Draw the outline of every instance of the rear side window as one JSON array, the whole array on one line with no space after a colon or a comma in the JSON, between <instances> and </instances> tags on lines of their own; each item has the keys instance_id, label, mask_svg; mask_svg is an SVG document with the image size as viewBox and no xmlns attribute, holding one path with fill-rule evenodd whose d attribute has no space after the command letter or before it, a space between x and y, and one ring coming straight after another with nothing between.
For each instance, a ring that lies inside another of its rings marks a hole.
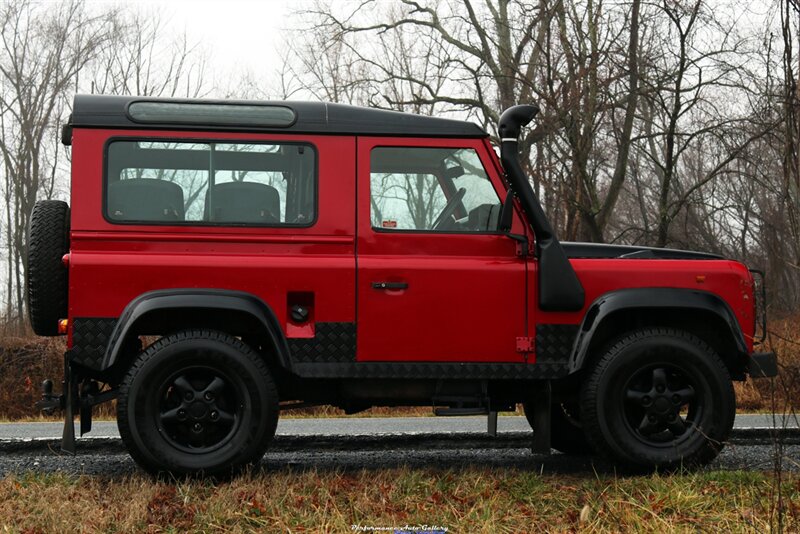
<instances>
[{"instance_id":1,"label":"rear side window","mask_svg":"<svg viewBox=\"0 0 800 534\"><path fill-rule=\"evenodd\" d=\"M316 216L316 153L312 145L291 143L243 143L116 140L108 145L105 193L105 216L110 222L156 224L303 226L312 224Z\"/></svg>"}]
</instances>

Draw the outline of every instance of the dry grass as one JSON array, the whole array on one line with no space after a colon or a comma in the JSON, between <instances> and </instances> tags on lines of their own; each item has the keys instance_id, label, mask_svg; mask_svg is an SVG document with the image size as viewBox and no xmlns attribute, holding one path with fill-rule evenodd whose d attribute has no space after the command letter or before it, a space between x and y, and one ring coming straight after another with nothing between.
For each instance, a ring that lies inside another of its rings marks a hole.
<instances>
[{"instance_id":1,"label":"dry grass","mask_svg":"<svg viewBox=\"0 0 800 534\"><path fill-rule=\"evenodd\" d=\"M4 337L0 346L0 419L14 420L35 415L34 404L41 396L40 385L43 378L50 378L57 382L63 376L63 354L65 347L62 338L28 338ZM60 391L60 383L56 382L55 389Z\"/></svg>"},{"instance_id":2,"label":"dry grass","mask_svg":"<svg viewBox=\"0 0 800 534\"><path fill-rule=\"evenodd\" d=\"M800 315L795 315L783 319L769 322L769 334L764 347L756 350L770 350L776 352L779 361L780 375L774 380L750 380L740 383L735 383L738 411L759 411L783 413L795 412L800 406Z\"/></svg>"},{"instance_id":3,"label":"dry grass","mask_svg":"<svg viewBox=\"0 0 800 534\"><path fill-rule=\"evenodd\" d=\"M476 468L453 471L403 469L353 472L285 471L245 476L218 485L204 480L174 483L156 482L140 476L118 480L60 475L9 476L0 481L0 523L4 531L33 532L110 531L137 532L351 532L351 525L381 527L431 525L447 527L450 532L558 532L581 531L606 532L682 532L686 531L761 532L776 529L778 517L770 499L774 482L769 474L732 472L622 478L585 478L545 475L519 470L491 470ZM796 476L783 478L784 505L783 526L786 532L800 531L800 479Z\"/></svg>"},{"instance_id":4,"label":"dry grass","mask_svg":"<svg viewBox=\"0 0 800 534\"><path fill-rule=\"evenodd\" d=\"M61 393L61 380L63 376L63 354L66 349L64 337L14 337L8 336L0 339L0 421L63 421L60 415L46 416L37 411L34 405L41 397L41 383L46 377L53 380L55 393ZM111 403L95 407L95 413L100 418L112 418L115 412Z\"/></svg>"}]
</instances>

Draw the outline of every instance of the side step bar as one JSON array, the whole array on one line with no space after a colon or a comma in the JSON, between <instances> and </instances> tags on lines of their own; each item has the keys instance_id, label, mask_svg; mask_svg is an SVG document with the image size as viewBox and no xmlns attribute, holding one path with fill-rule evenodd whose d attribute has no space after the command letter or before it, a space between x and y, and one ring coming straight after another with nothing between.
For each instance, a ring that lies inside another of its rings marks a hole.
<instances>
[{"instance_id":1,"label":"side step bar","mask_svg":"<svg viewBox=\"0 0 800 534\"><path fill-rule=\"evenodd\" d=\"M442 407L434 407L434 414L437 416L462 416L483 415L487 415L487 434L492 437L497 437L497 422L498 412L485 407L479 407L458 407L454 408Z\"/></svg>"},{"instance_id":2,"label":"side step bar","mask_svg":"<svg viewBox=\"0 0 800 534\"><path fill-rule=\"evenodd\" d=\"M484 415L489 413L489 409L481 406L477 406L475 407L434 407L433 413L437 416L441 416L445 417L450 416L461 416Z\"/></svg>"}]
</instances>

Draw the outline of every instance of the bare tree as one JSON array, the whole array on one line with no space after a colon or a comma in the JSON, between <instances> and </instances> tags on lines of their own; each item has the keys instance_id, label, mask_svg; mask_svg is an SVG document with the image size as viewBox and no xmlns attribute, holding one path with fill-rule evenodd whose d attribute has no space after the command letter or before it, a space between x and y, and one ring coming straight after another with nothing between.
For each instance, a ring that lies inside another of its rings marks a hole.
<instances>
[{"instance_id":1,"label":"bare tree","mask_svg":"<svg viewBox=\"0 0 800 534\"><path fill-rule=\"evenodd\" d=\"M74 0L53 4L24 0L0 5L0 44L3 49L0 59L0 155L2 159L2 189L4 213L2 228L4 259L5 315L19 329L23 323L25 275L24 263L26 231L31 210L37 198L53 198L64 194L59 174L68 155L59 144L58 127L68 113L73 93L80 90L116 94L197 97L209 92L205 74L205 55L183 35L172 41L165 42L159 16L112 7L99 10L88 10L82 0Z\"/></svg>"},{"instance_id":2,"label":"bare tree","mask_svg":"<svg viewBox=\"0 0 800 534\"><path fill-rule=\"evenodd\" d=\"M67 103L66 97L74 85L76 76L109 42L108 14L90 15L79 0L41 6L28 1L7 3L0 6L0 44L4 50L0 57L0 153L3 159L3 189L5 213L4 244L6 251L6 317L21 326L23 308L25 235L30 213L37 196L52 197L55 191L55 173L60 155L54 142L59 120Z\"/></svg>"},{"instance_id":3,"label":"bare tree","mask_svg":"<svg viewBox=\"0 0 800 534\"><path fill-rule=\"evenodd\" d=\"M585 6L559 1L542 0L535 4L510 0L495 0L435 3L403 0L389 7L367 0L345 10L319 5L302 13L314 46L302 49L301 59L322 48L321 43L336 43L337 50L345 49L349 68L334 74L317 69L311 81L315 87L341 87L368 83L369 105L419 112L456 112L473 117L492 132L502 110L521 101L540 100L545 110L536 128L521 139L521 152L537 187L561 228L570 236L601 241L625 178L638 91L637 53L638 49L639 0L622 11L605 7L601 1L589 0ZM595 165L597 128L617 112L625 127L617 138L616 165L610 176L599 173ZM538 168L528 159L537 140L537 162L549 162ZM305 72L321 62L303 60ZM621 35L627 35L627 48L616 45Z\"/></svg>"},{"instance_id":4,"label":"bare tree","mask_svg":"<svg viewBox=\"0 0 800 534\"><path fill-rule=\"evenodd\" d=\"M160 13L137 10L119 11L109 22L113 25L109 28L112 40L91 64L88 73L88 89L91 93L194 98L207 96L211 89L207 80L207 57L197 42L190 42L185 32L168 39Z\"/></svg>"},{"instance_id":5,"label":"bare tree","mask_svg":"<svg viewBox=\"0 0 800 534\"><path fill-rule=\"evenodd\" d=\"M752 89L742 77L746 70L743 65L748 59L746 40L738 35L735 22L724 20L718 12L716 16L699 0L688 4L663 4L660 8L668 23L661 27L665 42L653 51L653 59L645 75L648 88L642 109L642 132L639 145L653 166L658 182L656 186L654 235L650 240L658 246L665 246L671 241L670 230L672 223L687 206L698 199L703 188L728 172L733 162L755 140L763 136L776 125L768 124L752 132L746 127L752 119L746 107L739 111L723 102L724 94L744 97ZM702 169L683 165L684 159L693 148L703 152L703 156L695 161ZM709 43L701 40L702 35L714 31L715 39Z\"/></svg>"}]
</instances>

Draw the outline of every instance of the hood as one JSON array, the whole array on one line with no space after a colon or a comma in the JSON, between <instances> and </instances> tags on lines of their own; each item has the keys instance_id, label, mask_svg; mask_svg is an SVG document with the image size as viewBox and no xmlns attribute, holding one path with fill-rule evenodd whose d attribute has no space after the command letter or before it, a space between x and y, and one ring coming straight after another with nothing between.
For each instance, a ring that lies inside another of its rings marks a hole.
<instances>
[{"instance_id":1,"label":"hood","mask_svg":"<svg viewBox=\"0 0 800 534\"><path fill-rule=\"evenodd\" d=\"M568 258L572 259L583 258L609 258L632 259L679 259L712 260L725 259L721 256L708 253L665 248L590 243L570 242L562 242L561 244Z\"/></svg>"}]
</instances>

